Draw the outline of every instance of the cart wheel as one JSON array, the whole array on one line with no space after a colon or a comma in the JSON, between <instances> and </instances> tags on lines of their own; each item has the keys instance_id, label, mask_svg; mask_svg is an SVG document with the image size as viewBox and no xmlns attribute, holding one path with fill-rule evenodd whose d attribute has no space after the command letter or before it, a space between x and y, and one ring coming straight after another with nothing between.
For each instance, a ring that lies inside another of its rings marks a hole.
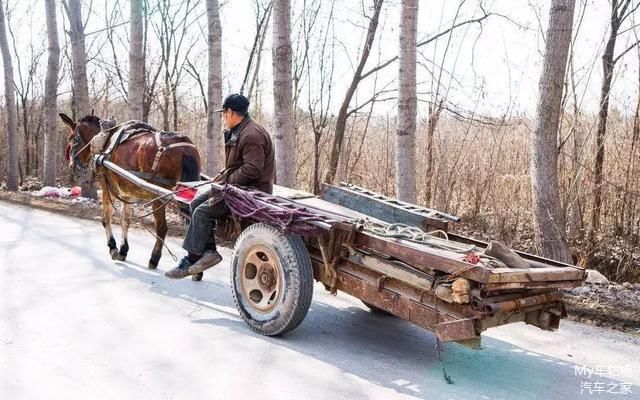
<instances>
[{"instance_id":1,"label":"cart wheel","mask_svg":"<svg viewBox=\"0 0 640 400\"><path fill-rule=\"evenodd\" d=\"M252 330L264 335L271 336L285 334L298 326L306 315L312 301L313 287L313 275L310 257L300 236L293 234L285 235L278 230L266 224L257 223L244 230L236 242L231 265L231 280L234 300L239 313Z\"/></svg>"},{"instance_id":2,"label":"cart wheel","mask_svg":"<svg viewBox=\"0 0 640 400\"><path fill-rule=\"evenodd\" d=\"M203 272L199 272L199 273L194 274L191 276L191 280L194 281L201 281L203 278Z\"/></svg>"},{"instance_id":3,"label":"cart wheel","mask_svg":"<svg viewBox=\"0 0 640 400\"><path fill-rule=\"evenodd\" d=\"M372 313L387 316L393 316L393 314L387 311L377 307L371 304L364 301L362 301L365 306L369 308Z\"/></svg>"}]
</instances>

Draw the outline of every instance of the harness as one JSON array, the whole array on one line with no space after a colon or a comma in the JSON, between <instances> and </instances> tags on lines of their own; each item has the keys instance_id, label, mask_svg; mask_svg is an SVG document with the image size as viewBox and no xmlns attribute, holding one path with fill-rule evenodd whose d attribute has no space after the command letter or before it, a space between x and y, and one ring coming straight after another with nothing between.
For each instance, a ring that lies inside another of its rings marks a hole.
<instances>
[{"instance_id":1,"label":"harness","mask_svg":"<svg viewBox=\"0 0 640 400\"><path fill-rule=\"evenodd\" d=\"M88 167L83 166L78 157L80 153L88 147L92 142L86 143L79 133L74 133L73 138L72 136L71 142L70 155L69 153L70 158L73 162L74 169L77 169L81 171L85 171ZM76 151L77 146L82 146L80 150Z\"/></svg>"},{"instance_id":2,"label":"harness","mask_svg":"<svg viewBox=\"0 0 640 400\"><path fill-rule=\"evenodd\" d=\"M163 138L168 132L160 131L143 122L137 121L130 121L100 132L90 140L87 144L79 133L75 133L72 140L71 157L74 163L74 166L82 170L86 169L79 160L78 155L90 145L92 157L99 154L109 159L117 146L131 139L140 135L153 134L155 143L157 148L153 163L150 171L136 172L138 171L129 171L138 174L142 174L144 178L151 179L155 178L163 155L167 151L173 148L182 147L196 147L193 143L187 142L179 142L168 144L163 144ZM103 144L96 148L91 144L97 140L104 140ZM80 146L80 150L75 150ZM94 169L95 171L95 164L93 164Z\"/></svg>"},{"instance_id":3,"label":"harness","mask_svg":"<svg viewBox=\"0 0 640 400\"><path fill-rule=\"evenodd\" d=\"M165 132L155 131L155 139L157 150L152 167L151 173L154 175L156 174L159 163L162 156L166 151L172 148L181 147L191 147L195 148L196 147L193 143L185 142L179 142L167 145L166 146L162 144L161 134Z\"/></svg>"}]
</instances>

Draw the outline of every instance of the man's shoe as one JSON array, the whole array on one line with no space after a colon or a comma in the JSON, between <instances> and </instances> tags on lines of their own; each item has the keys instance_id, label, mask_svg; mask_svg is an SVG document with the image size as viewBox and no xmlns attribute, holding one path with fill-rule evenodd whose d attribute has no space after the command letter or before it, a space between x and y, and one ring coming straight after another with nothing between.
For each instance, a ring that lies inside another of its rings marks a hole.
<instances>
[{"instance_id":1,"label":"man's shoe","mask_svg":"<svg viewBox=\"0 0 640 400\"><path fill-rule=\"evenodd\" d=\"M206 251L198 261L188 268L188 274L196 274L204 271L214 266L222 261L222 256L218 252L214 250L215 251Z\"/></svg>"},{"instance_id":2,"label":"man's shoe","mask_svg":"<svg viewBox=\"0 0 640 400\"><path fill-rule=\"evenodd\" d=\"M165 273L165 277L172 279L181 279L186 277L190 275L189 268L191 267L191 263L188 261L187 257L183 257L180 261L177 267Z\"/></svg>"}]
</instances>

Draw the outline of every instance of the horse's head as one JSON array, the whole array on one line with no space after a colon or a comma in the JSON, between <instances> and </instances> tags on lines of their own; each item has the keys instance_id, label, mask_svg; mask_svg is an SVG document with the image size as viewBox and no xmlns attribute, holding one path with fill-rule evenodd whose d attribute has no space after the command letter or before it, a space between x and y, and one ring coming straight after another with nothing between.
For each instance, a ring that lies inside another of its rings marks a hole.
<instances>
[{"instance_id":1,"label":"horse's head","mask_svg":"<svg viewBox=\"0 0 640 400\"><path fill-rule=\"evenodd\" d=\"M63 113L58 114L63 122L68 126L70 130L67 137L67 145L65 151L65 157L69 162L69 167L72 168L75 166L83 169L88 167L91 156L90 148L89 144L95 135L100 132L100 120L97 116L91 115L86 116L75 122L70 117Z\"/></svg>"}]
</instances>

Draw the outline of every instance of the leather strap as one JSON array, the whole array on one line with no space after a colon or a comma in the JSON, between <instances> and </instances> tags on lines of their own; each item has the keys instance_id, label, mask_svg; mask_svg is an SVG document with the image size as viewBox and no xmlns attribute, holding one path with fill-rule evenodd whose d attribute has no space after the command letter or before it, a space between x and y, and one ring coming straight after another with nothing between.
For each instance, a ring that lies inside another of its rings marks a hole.
<instances>
[{"instance_id":1,"label":"leather strap","mask_svg":"<svg viewBox=\"0 0 640 400\"><path fill-rule=\"evenodd\" d=\"M155 175L161 158L164 153L168 150L172 148L181 147L191 147L195 148L196 147L193 143L183 142L175 143L167 145L163 145L161 139L161 132L156 130L155 134L155 138L157 149L152 168L151 173Z\"/></svg>"}]
</instances>

